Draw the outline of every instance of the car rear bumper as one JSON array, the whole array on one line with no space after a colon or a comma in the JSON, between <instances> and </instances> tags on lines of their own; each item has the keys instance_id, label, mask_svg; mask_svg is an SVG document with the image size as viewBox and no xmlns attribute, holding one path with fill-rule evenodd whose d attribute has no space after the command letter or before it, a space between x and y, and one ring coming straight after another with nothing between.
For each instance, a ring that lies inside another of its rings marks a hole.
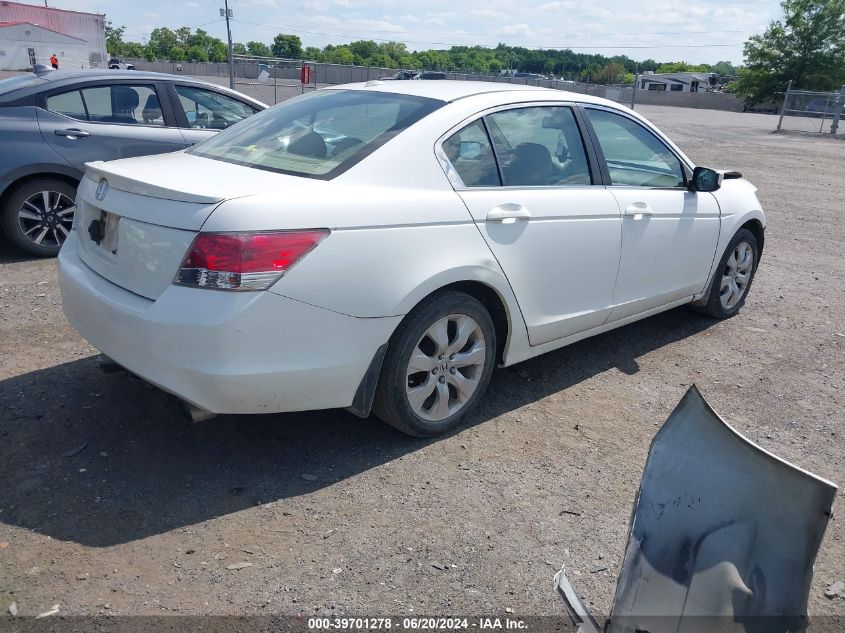
<instances>
[{"instance_id":1,"label":"car rear bumper","mask_svg":"<svg viewBox=\"0 0 845 633\"><path fill-rule=\"evenodd\" d=\"M154 301L136 295L99 276L79 258L76 234L71 232L58 257L59 279L65 316L72 326L92 345L136 375L194 405L214 413L264 413L345 407L350 406L377 348L386 342L402 317L366 318L351 317L267 292L226 292L170 286Z\"/></svg>"}]
</instances>

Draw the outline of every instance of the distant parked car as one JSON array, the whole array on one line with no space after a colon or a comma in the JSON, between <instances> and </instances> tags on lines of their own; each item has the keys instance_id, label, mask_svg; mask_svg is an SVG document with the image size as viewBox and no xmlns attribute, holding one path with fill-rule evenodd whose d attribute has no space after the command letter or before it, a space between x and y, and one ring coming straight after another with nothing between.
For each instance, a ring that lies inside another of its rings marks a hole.
<instances>
[{"instance_id":1,"label":"distant parked car","mask_svg":"<svg viewBox=\"0 0 845 633\"><path fill-rule=\"evenodd\" d=\"M259 101L219 86L187 78L157 73L90 70L77 72L48 72L18 76L0 81L0 136L3 150L0 154L0 227L11 242L28 253L44 256L56 256L70 229L75 211L75 192L87 162L169 152L184 149L267 107Z\"/></svg>"},{"instance_id":2,"label":"distant parked car","mask_svg":"<svg viewBox=\"0 0 845 633\"><path fill-rule=\"evenodd\" d=\"M837 109L837 101L834 100L818 98L812 100L806 105L805 110L810 116L831 116L835 114Z\"/></svg>"},{"instance_id":3,"label":"distant parked car","mask_svg":"<svg viewBox=\"0 0 845 633\"><path fill-rule=\"evenodd\" d=\"M111 58L108 62L108 68L118 70L135 70L135 66L132 64L121 58Z\"/></svg>"},{"instance_id":4,"label":"distant parked car","mask_svg":"<svg viewBox=\"0 0 845 633\"><path fill-rule=\"evenodd\" d=\"M387 77L383 77L383 79L390 80L410 80L415 79L418 74L418 71L412 71L400 70L395 73L391 76Z\"/></svg>"},{"instance_id":5,"label":"distant parked car","mask_svg":"<svg viewBox=\"0 0 845 633\"><path fill-rule=\"evenodd\" d=\"M399 80L446 80L446 73L437 71L399 71L390 77L386 77L382 79Z\"/></svg>"}]
</instances>

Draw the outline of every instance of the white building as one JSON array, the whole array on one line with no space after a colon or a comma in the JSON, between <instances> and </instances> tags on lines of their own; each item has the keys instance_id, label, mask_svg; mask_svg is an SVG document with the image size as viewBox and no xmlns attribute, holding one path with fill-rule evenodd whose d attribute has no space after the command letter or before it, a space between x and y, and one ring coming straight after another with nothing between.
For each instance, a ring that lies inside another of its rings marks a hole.
<instances>
[{"instance_id":1,"label":"white building","mask_svg":"<svg viewBox=\"0 0 845 633\"><path fill-rule=\"evenodd\" d=\"M58 57L60 69L75 69L93 67L105 67L108 60L105 37L105 15L77 12L0 0L0 70L22 70L31 69L35 63L49 66L52 53Z\"/></svg>"},{"instance_id":2,"label":"white building","mask_svg":"<svg viewBox=\"0 0 845 633\"><path fill-rule=\"evenodd\" d=\"M709 86L709 79L712 73L692 72L662 73L647 72L639 77L639 89L657 91L692 92L706 92Z\"/></svg>"}]
</instances>

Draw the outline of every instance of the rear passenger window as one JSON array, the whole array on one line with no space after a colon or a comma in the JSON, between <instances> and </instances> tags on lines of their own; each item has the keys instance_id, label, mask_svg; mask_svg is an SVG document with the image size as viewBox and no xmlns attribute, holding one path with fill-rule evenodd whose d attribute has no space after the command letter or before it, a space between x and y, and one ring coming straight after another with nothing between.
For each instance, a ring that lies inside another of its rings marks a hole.
<instances>
[{"instance_id":1,"label":"rear passenger window","mask_svg":"<svg viewBox=\"0 0 845 633\"><path fill-rule=\"evenodd\" d=\"M46 100L46 108L50 111L77 119L82 120L86 120L87 116L80 92L77 90L50 96Z\"/></svg>"},{"instance_id":2,"label":"rear passenger window","mask_svg":"<svg viewBox=\"0 0 845 633\"><path fill-rule=\"evenodd\" d=\"M497 186L501 184L494 157L486 131L480 119L454 134L442 143L442 148L451 164L458 173L465 186L470 187Z\"/></svg>"},{"instance_id":3,"label":"rear passenger window","mask_svg":"<svg viewBox=\"0 0 845 633\"><path fill-rule=\"evenodd\" d=\"M112 85L85 88L81 91L87 110L90 122L100 122L153 125L164 125L163 116L159 99L155 89L151 86Z\"/></svg>"},{"instance_id":4,"label":"rear passenger window","mask_svg":"<svg viewBox=\"0 0 845 633\"><path fill-rule=\"evenodd\" d=\"M571 108L563 106L544 106L512 109L491 114L486 117L505 186L542 186L591 185L591 178L587 158L578 126Z\"/></svg>"}]
</instances>

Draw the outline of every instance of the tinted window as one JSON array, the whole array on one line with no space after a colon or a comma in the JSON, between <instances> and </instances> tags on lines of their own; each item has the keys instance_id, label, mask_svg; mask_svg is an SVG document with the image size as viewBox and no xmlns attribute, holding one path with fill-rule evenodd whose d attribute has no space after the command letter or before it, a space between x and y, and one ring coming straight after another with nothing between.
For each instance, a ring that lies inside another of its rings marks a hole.
<instances>
[{"instance_id":1,"label":"tinted window","mask_svg":"<svg viewBox=\"0 0 845 633\"><path fill-rule=\"evenodd\" d=\"M668 188L685 186L684 173L679 159L653 134L638 123L626 117L603 110L587 109L588 113L607 164L612 185L623 185Z\"/></svg>"},{"instance_id":2,"label":"tinted window","mask_svg":"<svg viewBox=\"0 0 845 633\"><path fill-rule=\"evenodd\" d=\"M189 150L193 154L257 168L309 177L332 178L355 164L399 133L442 105L442 101L420 97L370 91L340 90L320 90L282 103L254 116Z\"/></svg>"},{"instance_id":3,"label":"tinted window","mask_svg":"<svg viewBox=\"0 0 845 633\"><path fill-rule=\"evenodd\" d=\"M90 121L133 124L140 123L148 125L164 125L163 116L159 99L154 87L148 86L110 85L85 88L81 90Z\"/></svg>"},{"instance_id":4,"label":"tinted window","mask_svg":"<svg viewBox=\"0 0 845 633\"><path fill-rule=\"evenodd\" d=\"M187 117L189 126L193 128L224 129L254 114L255 110L250 106L236 99L214 91L188 86L175 86L182 107Z\"/></svg>"},{"instance_id":5,"label":"tinted window","mask_svg":"<svg viewBox=\"0 0 845 633\"><path fill-rule=\"evenodd\" d=\"M541 186L590 185L591 180L587 159L583 144L573 112L570 107L551 106L522 108L493 113L486 118L499 162L505 186Z\"/></svg>"},{"instance_id":6,"label":"tinted window","mask_svg":"<svg viewBox=\"0 0 845 633\"><path fill-rule=\"evenodd\" d=\"M468 187L485 186L497 186L501 184L494 157L487 134L481 121L478 120L452 135L442 143L442 147L451 164L458 173L464 185Z\"/></svg>"},{"instance_id":7,"label":"tinted window","mask_svg":"<svg viewBox=\"0 0 845 633\"><path fill-rule=\"evenodd\" d=\"M47 110L81 120L87 120L85 108L80 92L77 90L47 97L46 102L46 106Z\"/></svg>"},{"instance_id":8,"label":"tinted window","mask_svg":"<svg viewBox=\"0 0 845 633\"><path fill-rule=\"evenodd\" d=\"M152 86L106 85L75 90L47 97L46 106L48 110L78 119L99 122L158 125L165 125L157 93Z\"/></svg>"}]
</instances>

